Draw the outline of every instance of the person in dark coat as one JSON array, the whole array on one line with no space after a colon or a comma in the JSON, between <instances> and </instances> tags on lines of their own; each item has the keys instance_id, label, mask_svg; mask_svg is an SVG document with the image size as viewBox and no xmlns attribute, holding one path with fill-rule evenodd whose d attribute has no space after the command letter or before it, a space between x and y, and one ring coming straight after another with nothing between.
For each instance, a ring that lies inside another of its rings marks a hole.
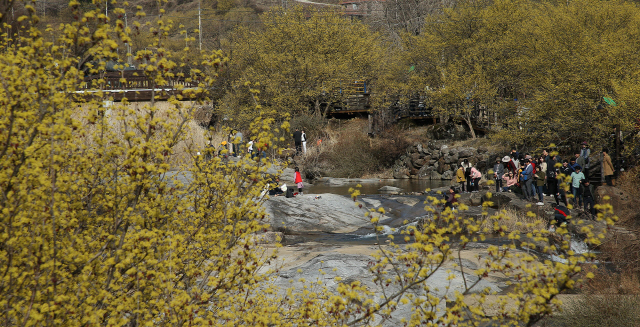
<instances>
[{"instance_id":1,"label":"person in dark coat","mask_svg":"<svg viewBox=\"0 0 640 327\"><path fill-rule=\"evenodd\" d=\"M302 150L302 131L301 133L297 127L294 132L293 135L296 151L296 155L300 154Z\"/></svg>"},{"instance_id":2,"label":"person in dark coat","mask_svg":"<svg viewBox=\"0 0 640 327\"><path fill-rule=\"evenodd\" d=\"M584 205L584 211L589 212L594 216L596 215L596 211L594 207L595 205L594 187L590 184L589 180L584 180L582 183L582 193Z\"/></svg>"},{"instance_id":3,"label":"person in dark coat","mask_svg":"<svg viewBox=\"0 0 640 327\"><path fill-rule=\"evenodd\" d=\"M494 176L496 189L496 192L502 192L503 178L503 177L505 170L504 164L502 163L500 158L496 158L496 163L493 168L494 172ZM501 159L505 163L509 161L508 157Z\"/></svg>"}]
</instances>

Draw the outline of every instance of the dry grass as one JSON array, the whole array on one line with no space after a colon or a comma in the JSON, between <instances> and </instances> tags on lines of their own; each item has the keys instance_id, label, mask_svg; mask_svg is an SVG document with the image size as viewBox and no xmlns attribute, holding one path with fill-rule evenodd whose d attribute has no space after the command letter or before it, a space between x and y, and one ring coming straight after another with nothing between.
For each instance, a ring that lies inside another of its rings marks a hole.
<instances>
[{"instance_id":1,"label":"dry grass","mask_svg":"<svg viewBox=\"0 0 640 327\"><path fill-rule=\"evenodd\" d=\"M573 299L564 304L564 312L551 320L551 325L556 326L605 327L635 327L640 326L640 296L618 295L613 295L580 296Z\"/></svg>"},{"instance_id":2,"label":"dry grass","mask_svg":"<svg viewBox=\"0 0 640 327\"><path fill-rule=\"evenodd\" d=\"M640 189L638 186L640 182L640 167L635 167L621 174L617 179L616 186L624 191L633 199L640 199ZM630 203L631 207L625 209L625 213L634 213L636 214L621 215L618 212L620 220L619 220L618 224L629 228L636 228L640 227L640 201L634 201Z\"/></svg>"},{"instance_id":3,"label":"dry grass","mask_svg":"<svg viewBox=\"0 0 640 327\"><path fill-rule=\"evenodd\" d=\"M484 220L480 230L494 230L497 223L505 232L517 231L525 234L546 229L547 223L542 219L538 217L534 218L526 215L526 213L512 209L503 209L498 215L487 218L489 219Z\"/></svg>"},{"instance_id":4,"label":"dry grass","mask_svg":"<svg viewBox=\"0 0 640 327\"><path fill-rule=\"evenodd\" d=\"M590 291L597 294L602 294L602 292L618 294L640 294L640 201L629 201L626 207L618 212L619 218L617 225L624 229L621 231L616 231L609 240L600 247L600 260L608 261L617 270L613 273L609 270L603 270L595 272L597 278L590 282L591 286ZM640 168L635 167L622 174L618 179L617 187L625 192L632 199L640 198L640 190L637 186L640 182Z\"/></svg>"},{"instance_id":5,"label":"dry grass","mask_svg":"<svg viewBox=\"0 0 640 327\"><path fill-rule=\"evenodd\" d=\"M606 294L612 294L627 295L631 294L640 295L640 278L639 274L629 273L630 272L615 273L603 266L596 267L584 266L585 273L592 272L595 277L586 281L584 284L584 293L601 295Z\"/></svg>"},{"instance_id":6,"label":"dry grass","mask_svg":"<svg viewBox=\"0 0 640 327\"><path fill-rule=\"evenodd\" d=\"M335 177L366 177L385 178L392 177L389 169L400 156L405 153L407 147L411 144L407 136L416 131L408 131L397 128L391 128L374 138L367 137L368 121L363 119L354 119L347 121L331 122L322 133L325 137L320 147L316 146L314 142L308 145L308 153L300 159L296 158L296 163L307 171L317 171L319 176L324 174Z\"/></svg>"}]
</instances>

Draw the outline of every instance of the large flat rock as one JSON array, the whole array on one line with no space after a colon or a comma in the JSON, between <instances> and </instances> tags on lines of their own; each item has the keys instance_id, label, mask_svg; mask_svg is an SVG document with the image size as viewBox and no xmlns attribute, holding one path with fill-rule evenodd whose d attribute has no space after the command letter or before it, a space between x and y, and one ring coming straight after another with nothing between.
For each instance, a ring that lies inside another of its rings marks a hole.
<instances>
[{"instance_id":1,"label":"large flat rock","mask_svg":"<svg viewBox=\"0 0 640 327\"><path fill-rule=\"evenodd\" d=\"M375 301L379 303L385 301L381 286L373 282L374 276L369 269L371 263L375 260L370 254L376 251L377 246L361 246L337 247L324 244L311 244L299 248L295 247L286 247L281 250L280 257L284 264L272 283L280 289L280 294L284 295L286 289L292 287L300 292L305 287L311 291L319 291L325 287L331 292L336 292L339 283L350 284L356 280L373 292ZM463 274L452 266L447 265L436 271L425 282L429 287L430 295L442 298L446 296L453 297L456 291L462 292L464 288ZM413 307L410 303L405 305L400 304L390 317L383 319L377 317L374 321L374 325L391 326L402 326L402 318L409 319L412 313ZM464 252L466 270L464 274L468 284L473 284L478 278L472 274L469 265L477 266L477 258L478 250ZM496 292L502 291L501 286L490 280L482 280L470 291L475 294L486 288ZM388 295L398 291L398 285L388 285L384 288ZM437 308L437 315L444 315L445 305L444 300ZM424 299L425 293L416 295ZM336 281L336 277L341 277L340 281Z\"/></svg>"},{"instance_id":2,"label":"large flat rock","mask_svg":"<svg viewBox=\"0 0 640 327\"><path fill-rule=\"evenodd\" d=\"M365 206L359 207L358 204L351 199L344 196L331 194L321 194L317 199L315 195L307 195L288 198L281 196L271 198L265 202L266 211L270 218L272 230L280 230L289 233L323 232L340 233L348 233L353 232L362 227L373 227L369 218L364 216L367 211Z\"/></svg>"}]
</instances>

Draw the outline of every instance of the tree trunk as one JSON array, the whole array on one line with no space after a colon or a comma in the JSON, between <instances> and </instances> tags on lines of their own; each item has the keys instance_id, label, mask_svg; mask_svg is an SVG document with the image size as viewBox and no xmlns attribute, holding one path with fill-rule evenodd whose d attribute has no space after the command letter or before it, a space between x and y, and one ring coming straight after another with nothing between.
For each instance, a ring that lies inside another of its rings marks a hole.
<instances>
[{"instance_id":1,"label":"tree trunk","mask_svg":"<svg viewBox=\"0 0 640 327\"><path fill-rule=\"evenodd\" d=\"M464 119L463 119L470 129L470 134L471 132L472 139L476 139L476 135L470 118L468 117L464 117Z\"/></svg>"},{"instance_id":2,"label":"tree trunk","mask_svg":"<svg viewBox=\"0 0 640 327\"><path fill-rule=\"evenodd\" d=\"M316 98L315 100L314 107L314 111L317 115L324 116L325 113L323 112L321 112L320 105L320 99Z\"/></svg>"}]
</instances>

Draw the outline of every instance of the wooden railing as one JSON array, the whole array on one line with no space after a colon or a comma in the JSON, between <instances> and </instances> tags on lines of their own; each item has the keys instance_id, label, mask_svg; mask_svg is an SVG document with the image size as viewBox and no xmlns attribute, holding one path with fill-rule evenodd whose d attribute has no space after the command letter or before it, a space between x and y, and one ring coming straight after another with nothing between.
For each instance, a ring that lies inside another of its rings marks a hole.
<instances>
[{"instance_id":1,"label":"wooden railing","mask_svg":"<svg viewBox=\"0 0 640 327\"><path fill-rule=\"evenodd\" d=\"M198 87L198 81L188 81L183 77L168 78L164 84L159 85L145 75L144 70L129 70L120 72L106 72L85 77L78 93L87 98L93 97L98 90L104 91L109 97L113 97L113 101L120 101L125 98L130 101L150 101L153 97L160 100L165 100L174 95L183 93L177 89L179 85L183 89L195 88Z\"/></svg>"}]
</instances>

